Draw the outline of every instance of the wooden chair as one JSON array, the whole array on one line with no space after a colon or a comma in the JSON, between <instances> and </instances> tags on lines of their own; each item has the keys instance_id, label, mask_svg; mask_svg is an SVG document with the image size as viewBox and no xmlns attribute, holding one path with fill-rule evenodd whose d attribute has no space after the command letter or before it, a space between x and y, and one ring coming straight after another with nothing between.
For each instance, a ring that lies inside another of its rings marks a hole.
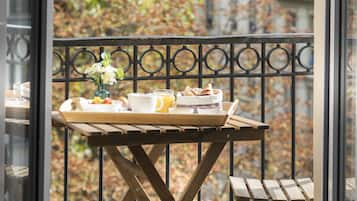
<instances>
[{"instance_id":1,"label":"wooden chair","mask_svg":"<svg viewBox=\"0 0 357 201\"><path fill-rule=\"evenodd\" d=\"M239 177L230 177L230 181L235 197L236 201L262 200L285 201L289 200L294 201L310 201L314 200L314 184L310 178L289 179L273 180L267 180L247 179ZM352 200L356 200L356 178L346 178L346 188L345 186L346 194L346 200L350 201Z\"/></svg>"},{"instance_id":2,"label":"wooden chair","mask_svg":"<svg viewBox=\"0 0 357 201\"><path fill-rule=\"evenodd\" d=\"M238 177L230 177L230 182L237 201L262 200L287 201L287 200L296 201L310 201L314 200L314 184L310 178L305 178L293 180L292 179L270 180L247 179Z\"/></svg>"}]
</instances>

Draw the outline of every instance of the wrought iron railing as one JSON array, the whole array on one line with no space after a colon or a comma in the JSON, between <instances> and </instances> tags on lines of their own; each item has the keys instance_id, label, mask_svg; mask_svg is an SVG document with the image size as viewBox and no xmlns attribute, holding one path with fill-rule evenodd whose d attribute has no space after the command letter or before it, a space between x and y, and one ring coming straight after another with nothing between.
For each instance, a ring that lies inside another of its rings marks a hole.
<instances>
[{"instance_id":1,"label":"wrought iron railing","mask_svg":"<svg viewBox=\"0 0 357 201\"><path fill-rule=\"evenodd\" d=\"M31 27L27 26L11 25L7 25L7 57L6 61L9 66L10 71L9 72L9 79L7 84L18 82L28 78L24 78L27 72L24 68L28 63L30 58L30 38L29 36L31 31Z\"/></svg>"},{"instance_id":2,"label":"wrought iron railing","mask_svg":"<svg viewBox=\"0 0 357 201\"><path fill-rule=\"evenodd\" d=\"M104 51L109 52L115 57L121 58L118 64L126 70L126 81L132 82L132 91L136 92L140 89L139 82L144 81L162 81L165 88L172 88L173 82L180 80L190 80L199 87L203 87L205 79L221 78L226 80L223 85L227 88L226 93L227 100L234 101L236 91L235 80L243 78L259 79L260 97L259 120L265 121L267 116L266 107L267 79L271 77L285 77L291 81L289 101L291 117L290 121L291 141L291 158L286 160L291 160L291 177L295 178L296 170L296 104L297 99L296 88L296 77L310 77L313 73L313 34L288 34L268 35L231 36L215 37L170 37L166 36L152 37L126 37L71 39L54 39L54 60L57 64L53 71L53 83L64 83L64 99L70 98L70 82L84 82L91 79L84 72L83 66L89 65L94 62L100 60L100 53ZM69 131L65 129L64 140L64 201L68 200L68 165ZM99 147L99 167L98 200L103 201L103 149ZM266 158L265 142L261 141L261 177L265 178ZM234 145L232 141L229 146L229 174L233 176L234 168ZM170 151L166 152L165 167L166 183L170 186ZM202 145L199 143L197 153L199 161L202 153ZM232 193L230 193L230 200L233 200ZM167 150L171 147L167 145Z\"/></svg>"}]
</instances>

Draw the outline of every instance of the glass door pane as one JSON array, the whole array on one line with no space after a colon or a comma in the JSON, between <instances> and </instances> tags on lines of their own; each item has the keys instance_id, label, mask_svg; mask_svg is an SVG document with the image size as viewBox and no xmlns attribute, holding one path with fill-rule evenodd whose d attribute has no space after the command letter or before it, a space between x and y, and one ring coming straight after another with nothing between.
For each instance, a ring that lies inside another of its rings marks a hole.
<instances>
[{"instance_id":1,"label":"glass door pane","mask_svg":"<svg viewBox=\"0 0 357 201\"><path fill-rule=\"evenodd\" d=\"M346 33L345 42L346 46L344 51L346 52L345 61L345 71L346 75L345 80L346 87L345 96L345 109L346 107L345 116L345 158L345 199L348 200L357 200L356 191L356 183L357 170L356 166L357 158L357 148L356 150L357 142L357 39L357 0L346 0L347 4L345 8L347 8L346 16L346 26L347 30Z\"/></svg>"},{"instance_id":2,"label":"glass door pane","mask_svg":"<svg viewBox=\"0 0 357 201\"><path fill-rule=\"evenodd\" d=\"M29 175L30 157L30 143L31 137L29 116L30 118L30 92L31 90L30 75L32 68L30 60L32 55L30 50L31 42L31 15L30 0L6 0L6 36L1 36L6 38L7 45L6 58L6 65L2 65L0 70L2 82L5 86L5 120L1 119L5 124L4 145L5 143L5 157L4 161L5 165L4 176L5 184L2 191L5 195L0 195L6 201L23 201L31 199L30 193L30 179Z\"/></svg>"}]
</instances>

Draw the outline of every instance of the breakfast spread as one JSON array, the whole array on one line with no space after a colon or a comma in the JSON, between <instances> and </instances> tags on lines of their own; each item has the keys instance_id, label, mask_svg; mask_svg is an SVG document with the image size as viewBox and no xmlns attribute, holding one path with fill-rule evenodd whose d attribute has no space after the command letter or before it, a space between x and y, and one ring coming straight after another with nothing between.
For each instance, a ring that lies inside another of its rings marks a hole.
<instances>
[{"instance_id":1,"label":"breakfast spread","mask_svg":"<svg viewBox=\"0 0 357 201\"><path fill-rule=\"evenodd\" d=\"M176 97L173 90L167 89L158 89L153 91L153 93L132 93L128 94L128 99L125 97L120 97L116 99L96 97L90 100L82 98L73 98L67 101L66 106L60 107L63 109L64 107L66 111L80 111L103 112L121 112L130 111L138 113L162 113L191 114L195 113L202 114L217 114L222 113L222 108L223 94L222 90L213 88L211 83L204 88L193 88L188 86L182 91L177 92Z\"/></svg>"},{"instance_id":2,"label":"breakfast spread","mask_svg":"<svg viewBox=\"0 0 357 201\"><path fill-rule=\"evenodd\" d=\"M205 105L218 104L222 102L223 100L223 94L222 90L218 89L213 89L212 84L208 84L205 88L192 88L188 86L186 87L184 91L180 92L177 93L177 105Z\"/></svg>"},{"instance_id":3,"label":"breakfast spread","mask_svg":"<svg viewBox=\"0 0 357 201\"><path fill-rule=\"evenodd\" d=\"M223 94L221 90L217 89L213 89L212 84L208 84L205 88L192 88L187 86L184 91L177 93L176 107L173 112L181 113L184 111L193 111L193 113L205 114L210 113L221 113L222 109Z\"/></svg>"}]
</instances>

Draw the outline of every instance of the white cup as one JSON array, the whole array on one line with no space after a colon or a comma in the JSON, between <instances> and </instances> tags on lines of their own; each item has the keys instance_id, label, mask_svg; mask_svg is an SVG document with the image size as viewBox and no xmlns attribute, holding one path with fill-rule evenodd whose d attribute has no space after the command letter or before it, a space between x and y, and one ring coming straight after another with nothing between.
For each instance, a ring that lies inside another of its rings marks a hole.
<instances>
[{"instance_id":1,"label":"white cup","mask_svg":"<svg viewBox=\"0 0 357 201\"><path fill-rule=\"evenodd\" d=\"M153 113L156 111L157 107L157 101L162 99L157 98L157 96L153 94L135 93L129 93L128 96L129 107L131 108L133 112L144 113ZM162 107L162 102L159 103L161 103L159 107L158 108Z\"/></svg>"}]
</instances>

